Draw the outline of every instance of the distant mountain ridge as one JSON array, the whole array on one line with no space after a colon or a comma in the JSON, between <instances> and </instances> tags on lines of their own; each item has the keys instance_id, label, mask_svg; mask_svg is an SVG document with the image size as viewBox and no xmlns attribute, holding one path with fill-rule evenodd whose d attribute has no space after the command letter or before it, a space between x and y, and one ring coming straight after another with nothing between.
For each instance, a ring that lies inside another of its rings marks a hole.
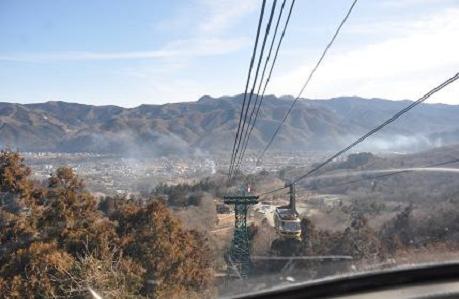
<instances>
[{"instance_id":1,"label":"distant mountain ridge","mask_svg":"<svg viewBox=\"0 0 459 299\"><path fill-rule=\"evenodd\" d=\"M141 154L155 155L178 154L192 154L199 151L208 152L231 150L242 102L242 95L215 98L204 96L195 102L176 103L160 105L143 105L133 108L125 108L114 106L96 106L62 102L50 102L35 104L0 103L0 146L9 146L25 151L89 152L136 155ZM273 149L294 151L321 150L332 150L349 142L386 119L399 110L408 105L409 101L393 101L378 99L365 99L354 97L343 97L327 100L310 100L304 99L298 102L273 144ZM436 145L459 143L459 105L423 104L412 110L371 139L363 149L427 148ZM265 97L258 122L253 132L249 148L258 149L264 146L286 112L293 99L288 96L278 98L271 95Z\"/></svg>"}]
</instances>

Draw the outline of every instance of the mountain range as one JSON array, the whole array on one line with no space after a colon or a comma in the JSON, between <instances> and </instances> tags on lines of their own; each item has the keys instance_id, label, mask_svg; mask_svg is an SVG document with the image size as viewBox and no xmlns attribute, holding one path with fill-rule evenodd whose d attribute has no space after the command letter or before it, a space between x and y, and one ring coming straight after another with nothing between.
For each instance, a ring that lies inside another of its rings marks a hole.
<instances>
[{"instance_id":1,"label":"mountain range","mask_svg":"<svg viewBox=\"0 0 459 299\"><path fill-rule=\"evenodd\" d=\"M193 154L199 152L217 152L231 150L244 95L217 97L204 96L197 101L159 105L143 105L133 108L124 108L116 106L94 106L59 101L34 104L0 103L0 146L7 146L25 151L89 152L134 155L142 154L155 155L178 154ZM410 104L410 101L392 101L380 99L366 99L355 97L342 97L326 100L301 99L297 103L273 144L273 150L284 151L333 150L346 144L393 115L397 111ZM459 105L433 104L421 104L369 139L361 149L370 150L404 150L411 151L448 144L459 143ZM270 95L265 96L258 120L249 143L249 149L260 149L266 144L274 130L284 116L293 100L291 96L277 97Z\"/></svg>"}]
</instances>

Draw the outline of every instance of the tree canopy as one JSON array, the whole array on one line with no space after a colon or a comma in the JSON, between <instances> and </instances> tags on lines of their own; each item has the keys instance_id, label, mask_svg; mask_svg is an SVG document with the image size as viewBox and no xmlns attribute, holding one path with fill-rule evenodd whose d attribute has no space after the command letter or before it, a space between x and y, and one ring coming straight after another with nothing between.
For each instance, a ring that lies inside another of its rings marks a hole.
<instances>
[{"instance_id":1,"label":"tree canopy","mask_svg":"<svg viewBox=\"0 0 459 299\"><path fill-rule=\"evenodd\" d=\"M185 230L178 219L173 216L162 201L153 199L142 202L122 201L109 216L98 210L97 200L86 190L82 179L77 176L71 168L58 168L45 185L34 183L30 178L30 171L19 154L11 151L0 151L0 189L2 196L0 211L0 297L10 298L51 297L85 297L91 288L105 298L135 297L158 298L169 298L179 296L190 296L209 289L213 276L207 240L197 232ZM11 200L22 204L21 209L8 209Z\"/></svg>"}]
</instances>

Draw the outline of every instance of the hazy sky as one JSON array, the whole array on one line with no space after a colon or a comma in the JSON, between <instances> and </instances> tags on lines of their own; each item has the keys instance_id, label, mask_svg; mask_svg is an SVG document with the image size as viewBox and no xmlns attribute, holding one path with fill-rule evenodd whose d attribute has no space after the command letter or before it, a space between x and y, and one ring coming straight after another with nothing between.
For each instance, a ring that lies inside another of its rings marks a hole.
<instances>
[{"instance_id":1,"label":"hazy sky","mask_svg":"<svg viewBox=\"0 0 459 299\"><path fill-rule=\"evenodd\" d=\"M27 103L60 100L100 105L111 104L130 107L145 103L154 104L183 101L193 101L205 94L216 96L237 94L243 91L261 1L253 0L49 0L0 0L0 101ZM326 98L352 95L393 99L416 99L433 87L459 71L459 0L360 0L331 51L303 96L309 98ZM308 74L352 0L297 0L273 77L267 93L276 95L297 94ZM429 101L459 104L459 82L436 95Z\"/></svg>"}]
</instances>

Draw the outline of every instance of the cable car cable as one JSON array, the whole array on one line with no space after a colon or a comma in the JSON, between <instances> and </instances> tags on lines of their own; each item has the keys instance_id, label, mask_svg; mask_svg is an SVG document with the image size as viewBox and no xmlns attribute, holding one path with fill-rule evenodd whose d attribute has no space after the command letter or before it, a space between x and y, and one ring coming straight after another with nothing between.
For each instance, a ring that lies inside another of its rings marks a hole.
<instances>
[{"instance_id":1,"label":"cable car cable","mask_svg":"<svg viewBox=\"0 0 459 299\"><path fill-rule=\"evenodd\" d=\"M247 107L245 111L244 120L242 124L242 128L241 131L236 148L234 156L233 165L233 173L234 171L234 164L238 165L238 155L242 139L243 141L244 130L246 130L245 126L247 122L248 113L250 109L250 105L256 86L260 69L262 63L267 39L269 35L274 14L277 2L277 0L274 0L272 6L270 16L266 26L265 34L263 40L258 59L257 68L256 68L254 80L248 100ZM248 131L248 125L247 128ZM231 173L230 176L231 179Z\"/></svg>"},{"instance_id":2,"label":"cable car cable","mask_svg":"<svg viewBox=\"0 0 459 299\"><path fill-rule=\"evenodd\" d=\"M271 76L278 56L279 50L286 32L290 19L295 0L292 0L289 11L282 33L278 42L277 46L271 66L261 94L260 99L257 105L257 101L260 94L260 90L262 85L262 80L260 83L257 93L255 104L257 106L254 120L251 125L250 129L248 132L243 148L239 164L241 163L243 158L250 139L251 134L253 130L257 120L267 87L267 86L270 81ZM277 33L277 30L286 1L284 0L280 11L271 45L266 63L263 72L262 78L263 78L268 62L269 61ZM252 112L253 115L255 108ZM252 118L252 114L251 116L250 120Z\"/></svg>"},{"instance_id":3,"label":"cable car cable","mask_svg":"<svg viewBox=\"0 0 459 299\"><path fill-rule=\"evenodd\" d=\"M307 79L297 96L293 101L290 106L287 112L267 144L260 155L258 156L258 160L262 160L261 159L272 144L280 129L285 122L291 112L293 108L296 103L300 98L305 89L309 84L313 76L321 64L327 53L335 41L341 29L348 19L352 11L358 0L354 0L352 4L348 10L345 16L339 25L332 38L325 48L321 56L314 67L311 71Z\"/></svg>"},{"instance_id":4,"label":"cable car cable","mask_svg":"<svg viewBox=\"0 0 459 299\"><path fill-rule=\"evenodd\" d=\"M252 70L254 62L257 49L259 36L264 13L265 3L266 5L266 0L263 0L259 18L257 30L254 47L253 49L252 56L250 61L249 68L246 85L245 88L243 101L238 126L233 145L233 148L230 162L228 174L228 178L230 178L232 170L236 143L239 137L239 136L244 109L246 100L247 92L250 80Z\"/></svg>"},{"instance_id":5,"label":"cable car cable","mask_svg":"<svg viewBox=\"0 0 459 299\"><path fill-rule=\"evenodd\" d=\"M295 179L291 184L294 184L303 179L309 176L326 165L334 160L335 158L348 151L357 145L361 143L366 139L377 132L383 128L396 120L401 116L413 108L425 101L433 95L447 86L459 79L459 73L456 74L439 85L432 89L423 96L417 100L395 114L390 118L378 126L368 132L362 136L345 148L339 151L320 164L309 171L303 175ZM289 186L287 186L270 191L261 194L259 196L269 194L281 190L285 189Z\"/></svg>"}]
</instances>

